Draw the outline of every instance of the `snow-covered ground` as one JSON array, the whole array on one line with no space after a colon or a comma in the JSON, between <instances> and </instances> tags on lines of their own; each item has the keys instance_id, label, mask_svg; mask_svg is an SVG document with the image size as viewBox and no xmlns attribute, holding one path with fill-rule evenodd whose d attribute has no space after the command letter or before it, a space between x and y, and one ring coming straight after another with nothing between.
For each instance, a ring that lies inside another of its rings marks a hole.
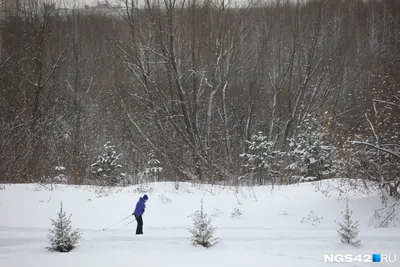
<instances>
[{"instance_id":1,"label":"snow-covered ground","mask_svg":"<svg viewBox=\"0 0 400 267\"><path fill-rule=\"evenodd\" d=\"M337 190L327 191L327 196L316 190L317 186L324 190L335 188L339 183L336 179L320 183L309 183L277 187L242 187L238 189L231 187L196 185L181 183L177 191L174 183L147 184L149 199L144 217L144 236L135 236L136 221L129 224L132 217L109 229L106 228L132 214L137 199L144 194L138 191L138 186L127 187L118 192L114 191L108 195L100 194L96 188L59 185L51 191L37 185L7 185L4 190L0 190L0 267L7 267L80 267L122 267L129 266L154 267L167 266L180 267L229 266L270 267L355 266L400 266L400 228L375 228L369 225L369 220L373 214L374 209L380 207L380 198L373 195L357 194L351 197L350 206L354 213L354 219L359 221L361 246L356 248L340 243L335 221L342 221L341 212L345 206L344 193L340 197ZM48 252L45 248L48 244L47 229L51 226L50 217L55 219L62 200L67 214L71 214L72 226L81 230L83 236L77 248L69 253ZM220 238L220 243L209 249L190 245L188 228L192 227L192 213L200 207L200 202L203 197L205 212L209 214L216 229L216 237ZM324 263L323 255L336 253L364 254L383 253L397 255L397 263ZM238 218L232 217L235 207L244 213Z\"/></svg>"}]
</instances>

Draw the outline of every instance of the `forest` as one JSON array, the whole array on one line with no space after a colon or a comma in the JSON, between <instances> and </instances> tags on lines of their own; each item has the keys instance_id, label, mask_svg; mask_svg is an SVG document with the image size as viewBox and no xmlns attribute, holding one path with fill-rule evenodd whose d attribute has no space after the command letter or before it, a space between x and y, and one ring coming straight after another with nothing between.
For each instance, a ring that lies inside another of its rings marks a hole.
<instances>
[{"instance_id":1,"label":"forest","mask_svg":"<svg viewBox=\"0 0 400 267\"><path fill-rule=\"evenodd\" d=\"M400 197L400 1L325 0L291 1L286 0L250 1L240 5L228 0L146 0L139 6L136 1L124 0L118 9L110 7L110 13L73 8L66 12L49 2L37 0L35 6L23 6L15 10L2 9L0 25L0 183L24 183L54 181L57 177L70 184L126 185L145 181L194 181L205 183L264 185L289 184L304 181L334 178L360 179L375 184L395 197Z\"/></svg>"}]
</instances>

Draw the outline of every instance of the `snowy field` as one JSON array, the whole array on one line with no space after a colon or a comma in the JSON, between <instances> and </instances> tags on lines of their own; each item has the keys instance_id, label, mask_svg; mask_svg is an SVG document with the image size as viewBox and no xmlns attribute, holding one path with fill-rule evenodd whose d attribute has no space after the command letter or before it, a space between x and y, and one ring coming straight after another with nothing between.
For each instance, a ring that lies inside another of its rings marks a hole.
<instances>
[{"instance_id":1,"label":"snowy field","mask_svg":"<svg viewBox=\"0 0 400 267\"><path fill-rule=\"evenodd\" d=\"M335 220L342 221L341 211L345 208L344 193L340 197L336 190L328 190L326 195L316 191L317 186L324 190L333 188L339 184L335 179L321 183L307 183L296 185L276 187L240 187L237 192L234 187L202 186L181 183L177 191L174 183L147 184L149 199L144 217L144 236L135 236L136 221L129 224L132 217L109 229L104 229L132 214L136 202L143 194L134 186L111 192L106 196L93 187L82 187L58 185L52 191L38 185L7 185L4 190L0 190L0 267L132 267L136 266L145 267L201 267L237 267L255 267L372 266L400 266L400 229L395 227L385 228L375 228L369 225L369 220L373 214L374 209L380 207L380 200L378 196L357 194L351 198L350 207L354 212L354 219L359 220L361 245L358 249L341 243L336 231L337 227ZM83 235L78 247L69 253L48 252L45 248L48 244L47 230L51 225L50 218L56 218L61 200L64 204L64 210L71 215L72 226L80 229ZM200 208L200 201L203 197L205 212L212 218L220 243L209 249L190 245L188 228L192 227L191 213ZM323 255L336 253L366 254L381 253L397 255L397 263L324 263ZM236 207L244 213L238 217L231 216Z\"/></svg>"}]
</instances>

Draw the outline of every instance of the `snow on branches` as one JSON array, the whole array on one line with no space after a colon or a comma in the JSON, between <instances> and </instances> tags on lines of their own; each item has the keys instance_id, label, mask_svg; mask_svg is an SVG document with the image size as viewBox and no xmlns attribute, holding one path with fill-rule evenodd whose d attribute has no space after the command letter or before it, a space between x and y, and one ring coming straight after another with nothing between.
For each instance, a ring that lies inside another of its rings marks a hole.
<instances>
[{"instance_id":1,"label":"snow on branches","mask_svg":"<svg viewBox=\"0 0 400 267\"><path fill-rule=\"evenodd\" d=\"M155 182L157 181L163 169L161 166L161 162L156 158L154 151L151 151L149 154L149 159L146 165L146 167L143 173L143 174L148 180L152 180Z\"/></svg>"},{"instance_id":2,"label":"snow on branches","mask_svg":"<svg viewBox=\"0 0 400 267\"><path fill-rule=\"evenodd\" d=\"M201 208L200 210L195 212L193 222L194 227L188 231L192 234L191 241L193 245L200 245L204 247L209 248L214 245L218 243L219 239L214 237L214 233L216 228L212 226L211 221L211 220L205 212L204 214L203 207L203 200L201 200Z\"/></svg>"},{"instance_id":3,"label":"snow on branches","mask_svg":"<svg viewBox=\"0 0 400 267\"><path fill-rule=\"evenodd\" d=\"M289 156L292 162L285 169L297 172L303 177L314 177L314 180L319 180L328 175L335 173L338 166L333 159L334 147L324 143L324 133L312 127L309 119L306 119L305 124L305 129L290 140L290 145L291 149L289 153Z\"/></svg>"},{"instance_id":4,"label":"snow on branches","mask_svg":"<svg viewBox=\"0 0 400 267\"><path fill-rule=\"evenodd\" d=\"M104 145L104 153L98 157L97 161L93 164L91 166L92 171L90 172L100 179L98 182L102 185L116 185L120 184L120 182L124 180L126 176L126 174L120 171L123 166L117 163L121 159L122 154L117 154L115 150L115 146L109 141Z\"/></svg>"},{"instance_id":5,"label":"snow on branches","mask_svg":"<svg viewBox=\"0 0 400 267\"><path fill-rule=\"evenodd\" d=\"M353 213L349 208L349 202L347 198L346 204L346 208L344 212L342 212L344 219L342 223L338 223L339 227L338 233L341 239L342 243L345 243L350 244L354 246L358 246L360 244L360 240L356 239L358 235L359 231L358 226L359 228L359 223L356 221L352 221L351 217Z\"/></svg>"},{"instance_id":6,"label":"snow on branches","mask_svg":"<svg viewBox=\"0 0 400 267\"><path fill-rule=\"evenodd\" d=\"M351 140L347 142L353 146L349 150L353 152L354 172L355 176L362 174L362 178L374 182L379 185L380 189L388 192L390 196L400 200L400 145L398 142L399 138L396 133L390 132L393 130L387 130L386 127L382 127L380 122L374 124L368 115L366 113L365 116L372 134L369 138L365 137L359 137L358 140Z\"/></svg>"},{"instance_id":7,"label":"snow on branches","mask_svg":"<svg viewBox=\"0 0 400 267\"><path fill-rule=\"evenodd\" d=\"M244 166L246 170L246 175L254 175L258 176L258 180L260 184L263 184L263 180L272 180L274 176L280 174L277 170L279 163L279 157L282 153L274 150L274 141L269 141L267 136L264 136L261 131L253 135L250 141L247 141L248 145L248 153L244 153L239 156L245 158L247 162Z\"/></svg>"},{"instance_id":8,"label":"snow on branches","mask_svg":"<svg viewBox=\"0 0 400 267\"><path fill-rule=\"evenodd\" d=\"M71 226L71 221L70 219L71 215L67 217L66 213L63 210L63 204L61 201L60 211L58 212L58 216L56 220L51 219L54 228L49 230L49 234L48 236L50 241L50 245L47 249L51 251L68 252L75 248L78 242L81 237L81 232L80 234L79 229L73 230Z\"/></svg>"}]
</instances>

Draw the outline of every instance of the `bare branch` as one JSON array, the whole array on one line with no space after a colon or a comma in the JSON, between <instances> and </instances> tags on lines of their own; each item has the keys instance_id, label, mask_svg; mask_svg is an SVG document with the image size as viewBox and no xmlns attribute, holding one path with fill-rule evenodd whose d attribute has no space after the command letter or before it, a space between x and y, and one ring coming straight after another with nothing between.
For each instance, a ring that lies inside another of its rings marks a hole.
<instances>
[{"instance_id":1,"label":"bare branch","mask_svg":"<svg viewBox=\"0 0 400 267\"><path fill-rule=\"evenodd\" d=\"M400 159L400 155L390 150L384 148L379 145L375 145L367 142L359 141L347 141L352 144L356 144L370 147L374 148L378 150L389 154L399 159Z\"/></svg>"}]
</instances>

